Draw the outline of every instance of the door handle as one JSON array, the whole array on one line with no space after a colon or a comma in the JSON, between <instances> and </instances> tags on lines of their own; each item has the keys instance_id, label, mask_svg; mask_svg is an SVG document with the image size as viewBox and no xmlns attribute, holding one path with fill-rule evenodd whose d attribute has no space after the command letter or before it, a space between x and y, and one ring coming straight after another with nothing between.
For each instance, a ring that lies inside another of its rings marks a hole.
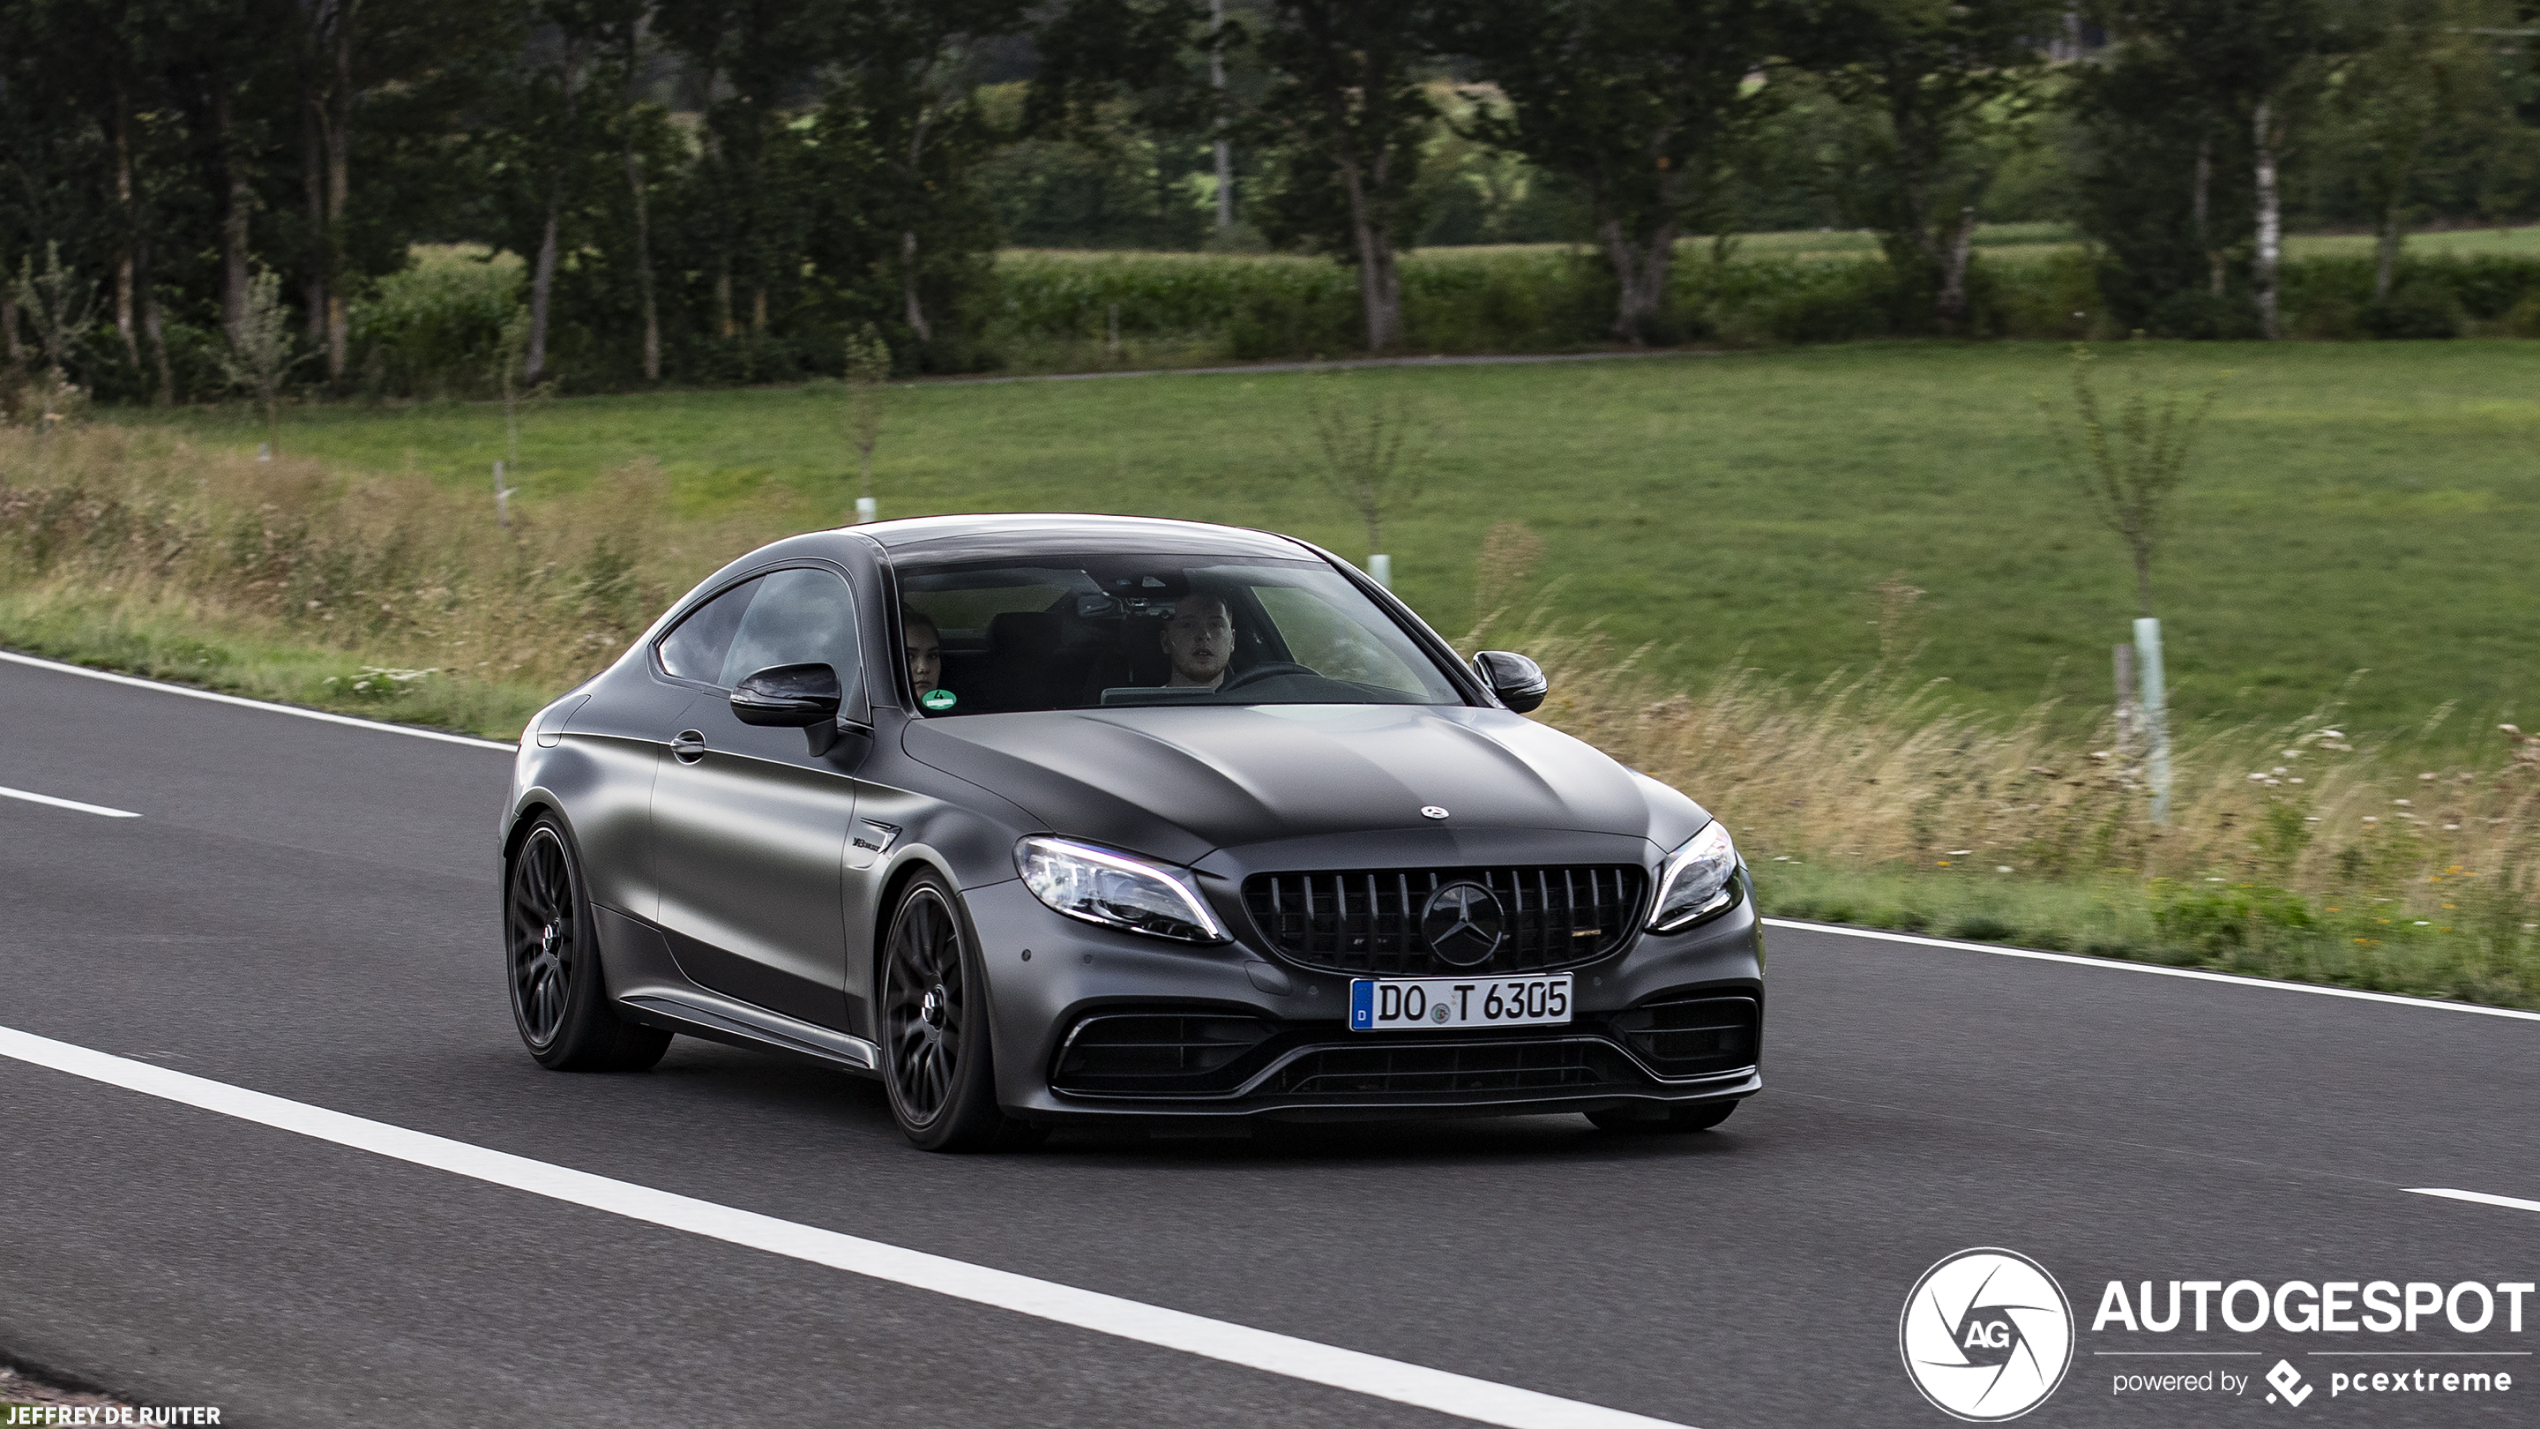
<instances>
[{"instance_id":1,"label":"door handle","mask_svg":"<svg viewBox=\"0 0 2540 1429\"><path fill-rule=\"evenodd\" d=\"M683 763L693 764L701 760L708 749L701 732L689 730L680 732L670 743L669 748L674 757Z\"/></svg>"}]
</instances>

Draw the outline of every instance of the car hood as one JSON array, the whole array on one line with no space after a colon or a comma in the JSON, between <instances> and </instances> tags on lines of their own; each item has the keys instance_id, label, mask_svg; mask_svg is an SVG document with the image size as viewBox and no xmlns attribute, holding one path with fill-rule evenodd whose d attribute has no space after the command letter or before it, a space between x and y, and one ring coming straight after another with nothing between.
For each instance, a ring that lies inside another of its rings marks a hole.
<instances>
[{"instance_id":1,"label":"car hood","mask_svg":"<svg viewBox=\"0 0 2540 1429\"><path fill-rule=\"evenodd\" d=\"M966 716L911 722L903 741L911 757L1004 796L1059 833L1179 862L1192 863L1214 849L1327 834L1416 829L1574 831L1646 838L1670 848L1708 819L1688 798L1626 769L1579 740L1507 711L1462 707L1375 705L1262 705L1090 710ZM1423 816L1424 806L1447 810L1444 821Z\"/></svg>"}]
</instances>

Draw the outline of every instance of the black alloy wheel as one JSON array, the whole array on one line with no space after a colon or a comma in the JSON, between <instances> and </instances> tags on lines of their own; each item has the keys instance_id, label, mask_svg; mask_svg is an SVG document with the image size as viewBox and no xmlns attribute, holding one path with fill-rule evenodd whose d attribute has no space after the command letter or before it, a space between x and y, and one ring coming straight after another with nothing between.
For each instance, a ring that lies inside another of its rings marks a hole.
<instances>
[{"instance_id":1,"label":"black alloy wheel","mask_svg":"<svg viewBox=\"0 0 2540 1429\"><path fill-rule=\"evenodd\" d=\"M930 1151L959 1151L1016 1148L1037 1142L1046 1132L1004 1114L996 1103L985 991L976 975L977 964L947 886L930 871L913 878L897 905L886 940L881 993L884 1079L895 1119L913 1144Z\"/></svg>"},{"instance_id":2,"label":"black alloy wheel","mask_svg":"<svg viewBox=\"0 0 2540 1429\"><path fill-rule=\"evenodd\" d=\"M656 1063L668 1046L671 1034L639 1026L620 1018L607 1002L587 895L575 851L563 827L552 816L542 815L535 820L512 856L506 883L505 910L506 961L511 1004L519 1032L533 1057L551 1070L640 1070Z\"/></svg>"}]
</instances>

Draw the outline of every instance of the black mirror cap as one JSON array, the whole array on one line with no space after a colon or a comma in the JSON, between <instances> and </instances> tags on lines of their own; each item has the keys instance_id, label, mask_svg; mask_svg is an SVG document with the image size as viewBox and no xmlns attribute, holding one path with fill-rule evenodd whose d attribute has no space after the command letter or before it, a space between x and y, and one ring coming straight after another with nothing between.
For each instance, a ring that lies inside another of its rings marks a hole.
<instances>
[{"instance_id":1,"label":"black mirror cap","mask_svg":"<svg viewBox=\"0 0 2540 1429\"><path fill-rule=\"evenodd\" d=\"M1540 707L1548 693L1548 681L1537 663L1524 655L1503 651L1482 651L1473 656L1474 668L1498 700L1512 712L1528 713Z\"/></svg>"},{"instance_id":2,"label":"black mirror cap","mask_svg":"<svg viewBox=\"0 0 2540 1429\"><path fill-rule=\"evenodd\" d=\"M770 667L748 675L737 684L729 700L734 715L744 724L763 727L808 727L836 722L843 699L838 673L827 663L808 663Z\"/></svg>"}]
</instances>

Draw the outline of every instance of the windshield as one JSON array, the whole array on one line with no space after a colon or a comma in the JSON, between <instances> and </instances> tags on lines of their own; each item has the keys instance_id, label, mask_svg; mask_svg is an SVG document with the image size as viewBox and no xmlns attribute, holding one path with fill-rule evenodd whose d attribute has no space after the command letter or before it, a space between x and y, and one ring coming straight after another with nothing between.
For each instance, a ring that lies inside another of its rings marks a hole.
<instances>
[{"instance_id":1,"label":"windshield","mask_svg":"<svg viewBox=\"0 0 2540 1429\"><path fill-rule=\"evenodd\" d=\"M1459 690L1410 636L1345 578L1322 562L1160 555L1042 556L983 562L904 563L899 570L905 637L919 707L931 715L1191 704L1461 704Z\"/></svg>"}]
</instances>

